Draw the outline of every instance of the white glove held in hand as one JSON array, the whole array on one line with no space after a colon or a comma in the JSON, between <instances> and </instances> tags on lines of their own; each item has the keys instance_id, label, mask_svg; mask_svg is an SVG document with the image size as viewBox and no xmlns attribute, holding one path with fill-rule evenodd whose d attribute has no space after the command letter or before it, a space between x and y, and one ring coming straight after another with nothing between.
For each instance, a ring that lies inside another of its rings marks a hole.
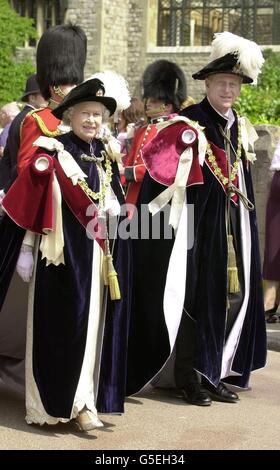
<instances>
[{"instance_id":1,"label":"white glove held in hand","mask_svg":"<svg viewBox=\"0 0 280 470\"><path fill-rule=\"evenodd\" d=\"M32 248L27 245L23 245L21 249L16 268L17 272L24 282L29 282L31 278L33 270L34 265L34 261L33 257Z\"/></svg>"},{"instance_id":2,"label":"white glove held in hand","mask_svg":"<svg viewBox=\"0 0 280 470\"><path fill-rule=\"evenodd\" d=\"M4 199L5 195L5 193L3 189L1 189L0 192L0 216L4 215L4 211L2 207L2 203Z\"/></svg>"}]
</instances>

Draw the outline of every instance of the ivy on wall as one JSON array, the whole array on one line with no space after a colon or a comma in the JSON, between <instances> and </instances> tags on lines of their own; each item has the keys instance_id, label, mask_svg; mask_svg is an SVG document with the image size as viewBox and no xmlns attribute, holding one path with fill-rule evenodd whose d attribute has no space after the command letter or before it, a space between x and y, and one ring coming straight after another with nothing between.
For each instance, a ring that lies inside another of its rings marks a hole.
<instances>
[{"instance_id":1,"label":"ivy on wall","mask_svg":"<svg viewBox=\"0 0 280 470\"><path fill-rule=\"evenodd\" d=\"M12 101L18 101L25 87L26 78L34 72L34 66L30 60L20 61L16 58L16 48L24 46L25 41L36 36L36 31L33 25L33 20L21 17L15 11L10 5L8 0L0 0L0 75L1 79L0 84L0 106Z\"/></svg>"},{"instance_id":2,"label":"ivy on wall","mask_svg":"<svg viewBox=\"0 0 280 470\"><path fill-rule=\"evenodd\" d=\"M243 85L240 97L236 103L235 107L238 113L247 117L254 124L269 124L280 125L280 53L273 52L270 48L264 51L265 62L262 69L262 73L259 75L258 84L257 86Z\"/></svg>"}]
</instances>

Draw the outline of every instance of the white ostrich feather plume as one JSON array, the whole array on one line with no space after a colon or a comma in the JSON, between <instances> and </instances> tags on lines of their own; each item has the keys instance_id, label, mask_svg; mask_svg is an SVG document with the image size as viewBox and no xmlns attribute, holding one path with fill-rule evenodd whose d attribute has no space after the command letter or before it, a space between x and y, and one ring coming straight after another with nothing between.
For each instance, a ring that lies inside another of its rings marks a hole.
<instances>
[{"instance_id":1,"label":"white ostrich feather plume","mask_svg":"<svg viewBox=\"0 0 280 470\"><path fill-rule=\"evenodd\" d=\"M105 89L105 96L111 97L115 99L117 103L117 111L121 111L128 108L130 105L131 98L129 90L127 81L125 80L123 76L113 71L108 70L103 72L98 72L90 76L88 79L98 78L103 82Z\"/></svg>"},{"instance_id":2,"label":"white ostrich feather plume","mask_svg":"<svg viewBox=\"0 0 280 470\"><path fill-rule=\"evenodd\" d=\"M212 43L212 49L210 57L211 61L219 58L229 53L236 53L238 57L238 62L244 74L253 79L253 84L257 85L257 79L264 61L260 46L254 42L226 31L227 32L217 33L214 35L214 39Z\"/></svg>"}]
</instances>

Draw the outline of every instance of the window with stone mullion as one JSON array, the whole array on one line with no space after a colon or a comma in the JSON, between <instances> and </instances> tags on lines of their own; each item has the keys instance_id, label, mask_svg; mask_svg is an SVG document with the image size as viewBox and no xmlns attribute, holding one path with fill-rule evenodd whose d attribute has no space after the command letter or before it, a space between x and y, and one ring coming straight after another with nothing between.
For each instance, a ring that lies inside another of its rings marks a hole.
<instances>
[{"instance_id":1,"label":"window with stone mullion","mask_svg":"<svg viewBox=\"0 0 280 470\"><path fill-rule=\"evenodd\" d=\"M158 0L158 31L157 40L158 46L205 46L210 44L213 38L213 34L217 32L221 32L226 30L255 41L262 45L276 44L280 44L280 0L166 0Z\"/></svg>"}]
</instances>

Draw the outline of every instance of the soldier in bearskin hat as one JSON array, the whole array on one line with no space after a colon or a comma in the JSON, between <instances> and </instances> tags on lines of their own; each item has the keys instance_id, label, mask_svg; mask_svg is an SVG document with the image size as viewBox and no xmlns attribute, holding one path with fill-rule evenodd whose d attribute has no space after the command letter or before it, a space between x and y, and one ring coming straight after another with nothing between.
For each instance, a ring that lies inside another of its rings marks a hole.
<instances>
[{"instance_id":1,"label":"soldier in bearskin hat","mask_svg":"<svg viewBox=\"0 0 280 470\"><path fill-rule=\"evenodd\" d=\"M198 132L178 115L179 110L184 107L187 94L184 73L176 64L165 60L158 60L147 67L143 76L144 97L146 114L149 122L145 127L138 130L135 135L128 158L131 159L125 168L128 184L126 199L131 220L131 232L136 228L136 233L132 233L133 280L132 285L132 306L129 338L128 359L127 394L133 394L137 392L157 374L168 357L177 327L171 326L173 332L169 343L166 315L167 310L174 309L173 321L178 323L182 310L178 313L177 301L172 305L164 306L164 296L167 285L168 266L175 241L174 231L169 227L167 219L161 220L161 214L155 215L155 219L149 214L148 204L168 186L174 183L175 168L178 164L176 144L170 147L170 136L165 135L164 130L175 136L174 141L179 136L178 148L183 150L186 145L181 138L181 134L186 131L186 139L194 140L192 144L197 144L199 138L204 139L203 135L198 136ZM198 158L190 158L188 164L189 170L193 159L192 183L200 183ZM153 239L152 227L156 227L156 235ZM179 273L173 273L175 283ZM182 253L181 259L185 259ZM182 287L179 281L178 286Z\"/></svg>"},{"instance_id":2,"label":"soldier in bearskin hat","mask_svg":"<svg viewBox=\"0 0 280 470\"><path fill-rule=\"evenodd\" d=\"M37 78L42 95L48 102L48 106L44 109L32 111L24 120L21 133L21 141L18 156L18 171L20 172L26 165L33 151L32 144L41 134L50 137L55 137L64 132L59 126L61 121L55 117L51 112L62 100L72 88L83 81L84 77L84 69L86 60L87 44L87 38L85 33L81 27L72 25L59 25L45 31L38 43L36 56L37 70Z\"/></svg>"},{"instance_id":3,"label":"soldier in bearskin hat","mask_svg":"<svg viewBox=\"0 0 280 470\"><path fill-rule=\"evenodd\" d=\"M129 154L124 161L125 166L123 178L123 183L127 185L127 192L126 199L129 204L135 204L138 196L141 185L146 169L141 156L142 148L155 136L156 132L155 124L170 119L168 118L183 108L187 93L185 76L183 70L175 63L165 60L158 60L148 65L145 70L142 78L143 92L143 96L148 124L137 130L134 136Z\"/></svg>"}]
</instances>

